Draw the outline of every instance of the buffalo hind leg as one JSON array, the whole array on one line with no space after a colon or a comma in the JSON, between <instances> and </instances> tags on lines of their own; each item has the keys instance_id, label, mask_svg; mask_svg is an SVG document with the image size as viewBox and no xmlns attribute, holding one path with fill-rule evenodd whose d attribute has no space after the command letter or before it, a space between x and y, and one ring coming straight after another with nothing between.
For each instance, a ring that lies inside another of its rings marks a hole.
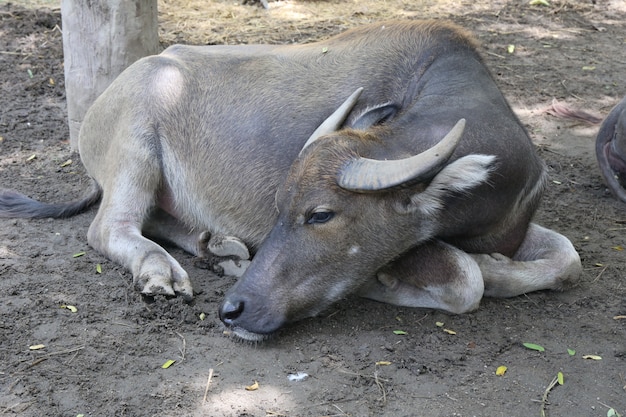
<instances>
[{"instance_id":1,"label":"buffalo hind leg","mask_svg":"<svg viewBox=\"0 0 626 417\"><path fill-rule=\"evenodd\" d=\"M151 212L149 216L145 221L142 227L142 233L151 239L161 242L166 242L180 248L193 255L199 256L199 231L193 231L183 223L173 216L161 209L156 209Z\"/></svg>"},{"instance_id":2,"label":"buffalo hind leg","mask_svg":"<svg viewBox=\"0 0 626 417\"><path fill-rule=\"evenodd\" d=\"M361 289L360 296L395 305L411 307L433 308L456 314L464 313L478 308L484 289L481 272L478 266L468 254L455 247L440 241L433 241L415 248L378 272L376 278L371 280Z\"/></svg>"},{"instance_id":3,"label":"buffalo hind leg","mask_svg":"<svg viewBox=\"0 0 626 417\"><path fill-rule=\"evenodd\" d=\"M570 241L563 235L535 224L530 223L525 239L513 258L509 258L500 254L471 254L479 266L482 272L485 284L485 296L507 298L534 291L550 289L557 290L565 289L576 281L582 272L581 262L578 254Z\"/></svg>"},{"instance_id":4,"label":"buffalo hind leg","mask_svg":"<svg viewBox=\"0 0 626 417\"><path fill-rule=\"evenodd\" d=\"M115 192L108 195L105 191L101 205L97 214L89 229L88 236L89 244L104 255L124 266L132 272L135 288L142 293L148 295L172 295L179 294L189 301L193 296L193 290L187 273L173 257L159 245L143 236L141 230L144 218L149 208L149 199L146 194L143 199L137 195L145 193L121 193Z\"/></svg>"},{"instance_id":5,"label":"buffalo hind leg","mask_svg":"<svg viewBox=\"0 0 626 417\"><path fill-rule=\"evenodd\" d=\"M103 190L102 200L97 214L88 231L88 241L90 245L110 259L122 265L132 272L135 288L145 295L172 295L179 294L189 301L193 296L192 285L187 273L167 251L155 242L142 235L142 227L155 208L158 193L162 182L161 159L155 150L159 148L151 143L157 139L149 136L129 135L128 145L122 149L111 147L109 154L91 163L91 171L95 173Z\"/></svg>"}]
</instances>

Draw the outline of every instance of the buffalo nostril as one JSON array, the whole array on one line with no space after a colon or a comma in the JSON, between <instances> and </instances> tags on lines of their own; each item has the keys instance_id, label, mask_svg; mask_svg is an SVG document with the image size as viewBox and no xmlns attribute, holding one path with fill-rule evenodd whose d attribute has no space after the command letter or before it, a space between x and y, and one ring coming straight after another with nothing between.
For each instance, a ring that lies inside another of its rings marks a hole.
<instances>
[{"instance_id":1,"label":"buffalo nostril","mask_svg":"<svg viewBox=\"0 0 626 417\"><path fill-rule=\"evenodd\" d=\"M222 305L219 311L219 315L220 319L226 324L232 324L233 321L240 317L240 316L244 310L244 302L240 301L232 302L228 300L225 300Z\"/></svg>"}]
</instances>

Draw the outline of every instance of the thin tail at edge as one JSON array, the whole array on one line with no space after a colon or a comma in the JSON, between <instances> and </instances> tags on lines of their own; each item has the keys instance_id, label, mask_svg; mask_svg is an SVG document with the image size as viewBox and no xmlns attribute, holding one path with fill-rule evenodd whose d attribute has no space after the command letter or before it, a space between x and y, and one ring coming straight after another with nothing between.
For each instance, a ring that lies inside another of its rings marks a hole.
<instances>
[{"instance_id":1,"label":"thin tail at edge","mask_svg":"<svg viewBox=\"0 0 626 417\"><path fill-rule=\"evenodd\" d=\"M80 199L64 203L45 203L37 201L25 195L13 190L7 189L0 189L0 218L65 218L73 216L84 211L99 201L103 192L96 182L92 180L91 186L88 192Z\"/></svg>"}]
</instances>

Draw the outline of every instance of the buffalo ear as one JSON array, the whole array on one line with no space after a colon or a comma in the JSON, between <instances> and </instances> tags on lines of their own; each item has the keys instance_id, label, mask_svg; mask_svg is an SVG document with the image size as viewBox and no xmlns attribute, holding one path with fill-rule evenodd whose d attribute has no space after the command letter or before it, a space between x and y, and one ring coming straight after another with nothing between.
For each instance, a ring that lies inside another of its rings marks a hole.
<instances>
[{"instance_id":1,"label":"buffalo ear","mask_svg":"<svg viewBox=\"0 0 626 417\"><path fill-rule=\"evenodd\" d=\"M435 216L444 209L447 198L456 195L469 193L473 189L488 182L491 174L496 167L496 159L495 155L471 154L460 158L445 166L432 180L424 190L412 195L409 201L402 205L397 206L400 213L413 213L418 211L428 217Z\"/></svg>"},{"instance_id":2,"label":"buffalo ear","mask_svg":"<svg viewBox=\"0 0 626 417\"><path fill-rule=\"evenodd\" d=\"M392 118L398 113L398 106L394 104L386 103L370 107L369 107L352 121L346 124L346 127L359 130L365 130L375 125L379 125Z\"/></svg>"}]
</instances>

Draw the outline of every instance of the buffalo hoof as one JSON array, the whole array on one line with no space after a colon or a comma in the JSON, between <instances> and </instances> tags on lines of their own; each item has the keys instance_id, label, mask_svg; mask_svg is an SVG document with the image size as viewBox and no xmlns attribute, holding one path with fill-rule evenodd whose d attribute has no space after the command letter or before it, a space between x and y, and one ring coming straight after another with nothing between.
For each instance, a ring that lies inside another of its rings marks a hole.
<instances>
[{"instance_id":1,"label":"buffalo hoof","mask_svg":"<svg viewBox=\"0 0 626 417\"><path fill-rule=\"evenodd\" d=\"M235 257L241 260L248 260L250 256L248 249L244 243L239 239L235 237L214 235L208 242L208 250L213 254L220 257Z\"/></svg>"},{"instance_id":2,"label":"buffalo hoof","mask_svg":"<svg viewBox=\"0 0 626 417\"><path fill-rule=\"evenodd\" d=\"M219 275L223 275L241 277L248 267L250 263L250 255L247 246L238 238L231 236L212 235L206 231L200 234L198 242L200 262L196 262L196 266L207 269L211 269Z\"/></svg>"},{"instance_id":3,"label":"buffalo hoof","mask_svg":"<svg viewBox=\"0 0 626 417\"><path fill-rule=\"evenodd\" d=\"M187 274L180 266L167 256L164 256L160 253L153 253L144 260L140 273L134 276L134 285L136 290L147 296L163 295L166 296L182 296L187 301L193 300L193 291L191 283Z\"/></svg>"}]
</instances>

